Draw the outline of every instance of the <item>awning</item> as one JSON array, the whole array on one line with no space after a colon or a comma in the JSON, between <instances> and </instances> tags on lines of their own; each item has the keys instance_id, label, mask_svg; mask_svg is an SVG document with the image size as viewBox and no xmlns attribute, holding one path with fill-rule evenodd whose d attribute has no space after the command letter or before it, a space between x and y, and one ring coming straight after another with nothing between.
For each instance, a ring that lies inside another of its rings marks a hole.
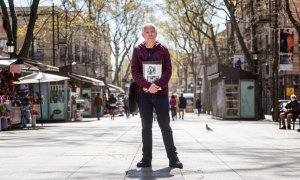
<instances>
[{"instance_id":1,"label":"awning","mask_svg":"<svg viewBox=\"0 0 300 180\"><path fill-rule=\"evenodd\" d=\"M5 67L10 65L16 61L18 60L16 59L0 59L0 66L4 66Z\"/></svg>"},{"instance_id":2,"label":"awning","mask_svg":"<svg viewBox=\"0 0 300 180\"><path fill-rule=\"evenodd\" d=\"M81 75L74 73L68 73L68 76L75 79L91 83L96 86L105 86L104 82L100 80L93 78Z\"/></svg>"},{"instance_id":3,"label":"awning","mask_svg":"<svg viewBox=\"0 0 300 180\"><path fill-rule=\"evenodd\" d=\"M54 66L48 65L35 60L25 59L11 59L7 57L1 56L0 54L0 68L1 66L6 67L12 65L19 66L18 68L24 72L41 71L39 70L46 71L59 71L59 68Z\"/></svg>"},{"instance_id":4,"label":"awning","mask_svg":"<svg viewBox=\"0 0 300 180\"><path fill-rule=\"evenodd\" d=\"M108 86L110 90L116 90L122 93L126 93L125 92L122 88L111 84L107 84L107 86Z\"/></svg>"},{"instance_id":5,"label":"awning","mask_svg":"<svg viewBox=\"0 0 300 180\"><path fill-rule=\"evenodd\" d=\"M16 84L24 84L35 83L52 82L60 81L70 79L70 78L53 74L51 74L43 72L35 72L35 73L28 75L24 77L19 78L19 81L17 82L13 82Z\"/></svg>"},{"instance_id":6,"label":"awning","mask_svg":"<svg viewBox=\"0 0 300 180\"><path fill-rule=\"evenodd\" d=\"M35 60L33 60L25 59L24 61L24 65L26 65L28 69L29 68L31 70L36 70L34 69L45 71L59 71L59 68L54 66L48 65Z\"/></svg>"}]
</instances>

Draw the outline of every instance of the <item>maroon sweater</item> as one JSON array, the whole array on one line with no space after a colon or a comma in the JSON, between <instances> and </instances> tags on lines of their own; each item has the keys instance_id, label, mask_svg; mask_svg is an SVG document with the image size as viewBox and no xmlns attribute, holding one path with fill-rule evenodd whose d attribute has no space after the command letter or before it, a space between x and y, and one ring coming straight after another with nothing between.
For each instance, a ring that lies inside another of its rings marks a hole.
<instances>
[{"instance_id":1,"label":"maroon sweater","mask_svg":"<svg viewBox=\"0 0 300 180\"><path fill-rule=\"evenodd\" d=\"M155 94L159 94L163 95L168 94L168 83L170 79L172 72L172 68L170 56L169 52L167 47L158 42L156 42L156 44L153 48L151 52L151 58L146 48L145 43L138 44L138 45L134 47L131 64L131 69L132 77L139 87L139 92L144 92L142 88L146 88L148 89L151 85L151 83L146 80L143 76L143 61L151 60L152 61L161 61L162 65L162 74L161 78L154 82L156 85L162 88L162 90L160 90Z\"/></svg>"}]
</instances>

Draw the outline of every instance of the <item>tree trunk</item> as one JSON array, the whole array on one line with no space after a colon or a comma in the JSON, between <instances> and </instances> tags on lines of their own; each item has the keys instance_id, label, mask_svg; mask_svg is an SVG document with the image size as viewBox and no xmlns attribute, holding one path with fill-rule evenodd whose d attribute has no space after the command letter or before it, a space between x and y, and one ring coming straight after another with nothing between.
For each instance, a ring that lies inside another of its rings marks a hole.
<instances>
[{"instance_id":1,"label":"tree trunk","mask_svg":"<svg viewBox=\"0 0 300 180\"><path fill-rule=\"evenodd\" d=\"M120 63L117 65L116 63L115 77L113 81L113 84L115 84L119 86L120 86L120 79L119 75L120 77L120 73L122 66L122 65L128 53L132 46L131 44L128 48L127 47L124 53L123 51L123 54L121 58ZM119 51L118 52L119 54ZM122 77L121 78L122 80Z\"/></svg>"},{"instance_id":2,"label":"tree trunk","mask_svg":"<svg viewBox=\"0 0 300 180\"><path fill-rule=\"evenodd\" d=\"M203 59L204 57L204 83L203 81L204 85L204 90L203 94L204 92L205 102L205 111L209 114L210 114L211 108L211 103L210 96L211 92L210 81L208 80L207 71L208 61L205 54L204 53Z\"/></svg>"},{"instance_id":3,"label":"tree trunk","mask_svg":"<svg viewBox=\"0 0 300 180\"><path fill-rule=\"evenodd\" d=\"M14 46L17 47L17 34L18 30L17 17L15 12L15 8L14 5L13 0L9 0L9 5L10 11L12 22L12 34L14 41ZM14 53L16 52L16 48L14 48Z\"/></svg>"},{"instance_id":4,"label":"tree trunk","mask_svg":"<svg viewBox=\"0 0 300 180\"><path fill-rule=\"evenodd\" d=\"M18 56L18 57L22 58L26 58L28 54L29 48L30 50L30 46L32 39L32 33L34 29L35 24L37 17L37 13L39 2L41 0L33 0L32 4L30 8L31 9L30 13L30 17L28 26L25 38L24 43Z\"/></svg>"},{"instance_id":5,"label":"tree trunk","mask_svg":"<svg viewBox=\"0 0 300 180\"><path fill-rule=\"evenodd\" d=\"M9 42L14 42L15 40L12 33L12 29L11 27L10 20L7 9L6 5L4 1L5 0L0 0L0 4L3 16L2 18L3 20L3 27L5 31Z\"/></svg>"},{"instance_id":6,"label":"tree trunk","mask_svg":"<svg viewBox=\"0 0 300 180\"><path fill-rule=\"evenodd\" d=\"M188 86L187 79L188 81L188 66L184 66L184 77L185 83L184 87L185 85L184 89L185 87L185 92L187 92Z\"/></svg>"},{"instance_id":7,"label":"tree trunk","mask_svg":"<svg viewBox=\"0 0 300 180\"><path fill-rule=\"evenodd\" d=\"M257 119L265 119L263 110L262 99L262 91L263 93L262 84L262 74L261 61L260 59L256 59L254 63L255 68L254 66L255 71L258 75L258 79L256 85L257 83L256 92L255 105L256 111L255 109ZM257 38L256 33L257 35L257 25L254 21L255 12L253 2L253 0L251 0L250 5L251 15L252 19L250 23L251 23L251 30L252 42L252 46L253 52L258 53L258 49Z\"/></svg>"},{"instance_id":8,"label":"tree trunk","mask_svg":"<svg viewBox=\"0 0 300 180\"><path fill-rule=\"evenodd\" d=\"M224 0L225 6L226 6L228 10L230 15L230 19L232 23L233 27L235 30L236 35L238 39L238 41L245 56L245 58L249 66L250 70L253 73L251 74L255 74L255 70L253 60L251 54L247 48L246 43L245 45L244 39L241 33L240 29L236 20L235 13L235 9L231 3L226 0Z\"/></svg>"},{"instance_id":9,"label":"tree trunk","mask_svg":"<svg viewBox=\"0 0 300 180\"><path fill-rule=\"evenodd\" d=\"M217 44L215 35L213 31L213 28L210 28L211 32L211 42L212 40L213 47L215 54L217 62L215 63L222 63L221 60L219 50L219 48Z\"/></svg>"}]
</instances>

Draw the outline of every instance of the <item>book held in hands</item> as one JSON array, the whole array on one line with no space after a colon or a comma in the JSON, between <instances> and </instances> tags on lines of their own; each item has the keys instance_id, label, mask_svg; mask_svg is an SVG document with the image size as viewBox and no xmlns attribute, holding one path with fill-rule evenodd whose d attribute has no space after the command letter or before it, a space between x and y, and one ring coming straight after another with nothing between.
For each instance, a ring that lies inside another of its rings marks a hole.
<instances>
[{"instance_id":1,"label":"book held in hands","mask_svg":"<svg viewBox=\"0 0 300 180\"><path fill-rule=\"evenodd\" d=\"M143 75L146 80L151 83L153 83L157 80L161 78L162 72L162 65L160 61L146 61L144 62L143 63Z\"/></svg>"}]
</instances>

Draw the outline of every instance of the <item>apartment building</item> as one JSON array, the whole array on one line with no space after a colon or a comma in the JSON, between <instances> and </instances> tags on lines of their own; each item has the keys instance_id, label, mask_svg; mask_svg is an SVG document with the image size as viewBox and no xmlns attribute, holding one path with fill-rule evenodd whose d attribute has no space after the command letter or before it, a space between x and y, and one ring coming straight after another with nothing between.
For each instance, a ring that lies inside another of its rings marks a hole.
<instances>
[{"instance_id":1,"label":"apartment building","mask_svg":"<svg viewBox=\"0 0 300 180\"><path fill-rule=\"evenodd\" d=\"M64 10L56 6L40 6L38 10L38 19L37 19L33 35L32 43L28 57L30 59L36 60L41 62L47 64L59 67L63 66L72 65L73 71L79 74L105 80L106 81L111 82L111 58L110 56L111 52L109 44L110 42L108 25L101 26L99 32L104 32L103 39L95 38L96 37L84 24L84 22L79 15L84 13L82 12L72 12ZM18 38L16 50L18 51L23 44L30 13L30 8L19 7L21 8L15 8L18 20ZM5 32L0 31L0 42L5 41ZM2 42L0 46L4 45Z\"/></svg>"}]
</instances>

